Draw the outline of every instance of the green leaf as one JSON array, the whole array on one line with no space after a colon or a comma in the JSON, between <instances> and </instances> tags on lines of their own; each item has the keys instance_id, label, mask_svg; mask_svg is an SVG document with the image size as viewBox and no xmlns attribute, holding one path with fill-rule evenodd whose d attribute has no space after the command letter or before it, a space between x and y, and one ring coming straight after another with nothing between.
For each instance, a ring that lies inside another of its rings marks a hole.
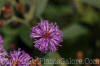
<instances>
[{"instance_id":1,"label":"green leaf","mask_svg":"<svg viewBox=\"0 0 100 66\"><path fill-rule=\"evenodd\" d=\"M72 14L74 12L72 7L68 6L62 6L58 7L53 5L49 5L46 9L44 13L48 16L53 17L57 17L62 16L68 14Z\"/></svg>"},{"instance_id":2,"label":"green leaf","mask_svg":"<svg viewBox=\"0 0 100 66\"><path fill-rule=\"evenodd\" d=\"M65 64L65 60L63 59L62 58L59 54L58 52L51 52L53 53L49 53L43 58L45 61L45 63L41 66L55 66L57 63L57 66L67 66L69 65ZM60 64L60 60L61 62L62 64ZM46 59L47 59L47 60L46 61ZM61 61L61 60L62 60L63 61Z\"/></svg>"},{"instance_id":3,"label":"green leaf","mask_svg":"<svg viewBox=\"0 0 100 66\"><path fill-rule=\"evenodd\" d=\"M6 50L9 50L10 48L10 44L15 38L15 37L18 33L19 32L15 29L12 29L8 26L6 26L2 28L2 30L5 36L4 41L5 39L4 44L4 46Z\"/></svg>"},{"instance_id":4,"label":"green leaf","mask_svg":"<svg viewBox=\"0 0 100 66\"><path fill-rule=\"evenodd\" d=\"M46 7L48 0L35 0L35 16L37 17L41 16L41 15Z\"/></svg>"},{"instance_id":5,"label":"green leaf","mask_svg":"<svg viewBox=\"0 0 100 66\"><path fill-rule=\"evenodd\" d=\"M4 39L4 46L6 50L9 50L10 48L10 43L14 40L14 36L8 35L10 36L6 36Z\"/></svg>"},{"instance_id":6,"label":"green leaf","mask_svg":"<svg viewBox=\"0 0 100 66\"><path fill-rule=\"evenodd\" d=\"M49 63L50 62L46 62L41 66L54 66L54 63L52 62L55 62L56 56L56 52L52 52L54 53L49 53L42 59L54 60L52 61Z\"/></svg>"},{"instance_id":7,"label":"green leaf","mask_svg":"<svg viewBox=\"0 0 100 66\"><path fill-rule=\"evenodd\" d=\"M57 60L56 63L58 63L57 66L68 66L66 63L65 59L61 57L59 53L57 52L56 51L56 56Z\"/></svg>"},{"instance_id":8,"label":"green leaf","mask_svg":"<svg viewBox=\"0 0 100 66\"><path fill-rule=\"evenodd\" d=\"M30 28L24 25L20 27L22 28L19 29L19 33L20 37L27 46L32 47L33 43L33 42L30 37Z\"/></svg>"},{"instance_id":9,"label":"green leaf","mask_svg":"<svg viewBox=\"0 0 100 66\"><path fill-rule=\"evenodd\" d=\"M91 5L96 7L99 8L100 8L100 0L81 0L84 2Z\"/></svg>"},{"instance_id":10,"label":"green leaf","mask_svg":"<svg viewBox=\"0 0 100 66\"><path fill-rule=\"evenodd\" d=\"M83 13L82 21L83 21L87 23L88 24L93 24L99 21L99 17L97 13L93 10L88 8L87 12L86 10L84 14Z\"/></svg>"},{"instance_id":11,"label":"green leaf","mask_svg":"<svg viewBox=\"0 0 100 66\"><path fill-rule=\"evenodd\" d=\"M6 26L2 28L3 33L7 36L9 35L13 36L17 34L18 34L18 33L17 29L12 29L8 26Z\"/></svg>"},{"instance_id":12,"label":"green leaf","mask_svg":"<svg viewBox=\"0 0 100 66\"><path fill-rule=\"evenodd\" d=\"M63 29L63 34L64 32L63 38L66 39L70 39L75 38L81 35L87 34L88 30L85 28L77 24L72 24L72 25Z\"/></svg>"}]
</instances>

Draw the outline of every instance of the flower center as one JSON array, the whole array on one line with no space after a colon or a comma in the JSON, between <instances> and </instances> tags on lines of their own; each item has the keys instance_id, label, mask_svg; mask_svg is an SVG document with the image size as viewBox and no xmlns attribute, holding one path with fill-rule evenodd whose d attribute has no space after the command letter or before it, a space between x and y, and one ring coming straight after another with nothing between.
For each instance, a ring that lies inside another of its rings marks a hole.
<instances>
[{"instance_id":1,"label":"flower center","mask_svg":"<svg viewBox=\"0 0 100 66\"><path fill-rule=\"evenodd\" d=\"M46 38L50 38L50 32L49 31L45 31L45 34L41 37Z\"/></svg>"},{"instance_id":2,"label":"flower center","mask_svg":"<svg viewBox=\"0 0 100 66\"><path fill-rule=\"evenodd\" d=\"M18 60L14 60L12 64L14 66L18 66L19 62Z\"/></svg>"}]
</instances>

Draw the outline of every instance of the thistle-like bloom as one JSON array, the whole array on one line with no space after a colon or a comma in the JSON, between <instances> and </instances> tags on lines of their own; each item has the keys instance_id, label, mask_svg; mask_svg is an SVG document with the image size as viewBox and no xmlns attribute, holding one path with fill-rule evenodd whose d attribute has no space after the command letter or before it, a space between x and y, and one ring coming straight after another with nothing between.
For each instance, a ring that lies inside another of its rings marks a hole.
<instances>
[{"instance_id":1,"label":"thistle-like bloom","mask_svg":"<svg viewBox=\"0 0 100 66\"><path fill-rule=\"evenodd\" d=\"M11 58L10 56L10 64L9 62L10 66L28 66L29 60L32 58L28 55L30 54L28 54L23 51L21 51L21 49L16 50L18 51L15 50L11 51L10 54Z\"/></svg>"},{"instance_id":2,"label":"thistle-like bloom","mask_svg":"<svg viewBox=\"0 0 100 66\"><path fill-rule=\"evenodd\" d=\"M36 26L32 28L32 31L30 35L31 38L35 38L35 43L34 41L35 45L34 44L35 48L39 49L41 51L46 53L49 52L53 52L57 50L57 46L58 47L61 45L58 43L62 42L62 33L59 29L59 28L56 24L55 22L55 24L47 22L49 21L47 20L43 20L45 21L42 21Z\"/></svg>"}]
</instances>

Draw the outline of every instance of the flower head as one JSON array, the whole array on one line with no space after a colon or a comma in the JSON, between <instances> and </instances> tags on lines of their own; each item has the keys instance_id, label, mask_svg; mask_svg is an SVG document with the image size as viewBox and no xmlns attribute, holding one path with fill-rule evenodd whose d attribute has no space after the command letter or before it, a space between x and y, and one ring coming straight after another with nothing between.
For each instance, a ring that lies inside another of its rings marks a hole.
<instances>
[{"instance_id":1,"label":"flower head","mask_svg":"<svg viewBox=\"0 0 100 66\"><path fill-rule=\"evenodd\" d=\"M56 24L55 22L55 24L47 22L49 21L47 20L43 20L45 21L42 21L36 26L32 28L32 31L30 36L31 38L35 38L36 39L34 43L36 44L34 45L35 47L36 48L43 52L48 53L46 52L51 52L56 51L58 46L60 46L59 43L62 42L62 33L59 29L59 28Z\"/></svg>"},{"instance_id":2,"label":"flower head","mask_svg":"<svg viewBox=\"0 0 100 66\"><path fill-rule=\"evenodd\" d=\"M28 54L23 51L21 51L21 49L16 50L18 51L15 50L11 51L10 54L11 56L9 65L10 64L12 66L17 66L15 65L20 66L26 65L27 66L27 64L30 62L28 61L32 58L28 55L30 54Z\"/></svg>"}]
</instances>

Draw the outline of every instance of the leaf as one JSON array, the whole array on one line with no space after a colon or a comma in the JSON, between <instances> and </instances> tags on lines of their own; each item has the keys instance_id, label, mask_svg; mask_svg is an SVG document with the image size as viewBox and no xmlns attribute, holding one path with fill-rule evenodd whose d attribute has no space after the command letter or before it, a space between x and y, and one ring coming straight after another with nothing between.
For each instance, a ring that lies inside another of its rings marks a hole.
<instances>
[{"instance_id":1,"label":"leaf","mask_svg":"<svg viewBox=\"0 0 100 66\"><path fill-rule=\"evenodd\" d=\"M49 5L46 9L44 13L48 16L55 17L64 16L62 15L71 14L73 13L73 8L69 6L64 6L58 7L51 5Z\"/></svg>"},{"instance_id":2,"label":"leaf","mask_svg":"<svg viewBox=\"0 0 100 66\"><path fill-rule=\"evenodd\" d=\"M81 0L84 2L91 5L96 7L99 8L100 8L100 0Z\"/></svg>"},{"instance_id":3,"label":"leaf","mask_svg":"<svg viewBox=\"0 0 100 66\"><path fill-rule=\"evenodd\" d=\"M49 53L42 59L46 60L44 59L52 60L54 61L46 62L41 66L54 66L54 64L56 57L56 52L52 52L54 53Z\"/></svg>"},{"instance_id":4,"label":"leaf","mask_svg":"<svg viewBox=\"0 0 100 66\"><path fill-rule=\"evenodd\" d=\"M41 16L41 15L46 7L48 0L35 0L35 16L37 17Z\"/></svg>"},{"instance_id":5,"label":"leaf","mask_svg":"<svg viewBox=\"0 0 100 66\"><path fill-rule=\"evenodd\" d=\"M49 53L43 58L45 60L45 64L42 65L42 66L55 66L55 64L57 64L57 66L67 66L67 64L66 65L64 59L62 59L62 57L59 54L58 52L52 52L52 53ZM62 64L60 64L60 60L62 62ZM47 60L46 60L47 59ZM47 62L46 61L47 61Z\"/></svg>"},{"instance_id":6,"label":"leaf","mask_svg":"<svg viewBox=\"0 0 100 66\"><path fill-rule=\"evenodd\" d=\"M55 62L59 63L56 65L58 66L68 66L65 61L65 59L61 57L59 53L56 53L56 58L59 60Z\"/></svg>"},{"instance_id":7,"label":"leaf","mask_svg":"<svg viewBox=\"0 0 100 66\"><path fill-rule=\"evenodd\" d=\"M8 26L6 26L2 28L3 33L8 36L9 35L13 36L19 33L18 32L16 29L12 29Z\"/></svg>"},{"instance_id":8,"label":"leaf","mask_svg":"<svg viewBox=\"0 0 100 66\"><path fill-rule=\"evenodd\" d=\"M20 37L27 46L32 47L33 43L30 37L30 31L29 27L28 27L24 25L20 27L22 28L19 29L19 33Z\"/></svg>"},{"instance_id":9,"label":"leaf","mask_svg":"<svg viewBox=\"0 0 100 66\"><path fill-rule=\"evenodd\" d=\"M6 36L4 39L4 46L6 50L9 50L10 48L10 43L14 40L14 36L8 35L10 36Z\"/></svg>"},{"instance_id":10,"label":"leaf","mask_svg":"<svg viewBox=\"0 0 100 66\"><path fill-rule=\"evenodd\" d=\"M84 15L83 13L82 21L83 21L89 24L93 24L99 21L99 17L97 13L93 10L89 8L87 9L89 10L85 11Z\"/></svg>"},{"instance_id":11,"label":"leaf","mask_svg":"<svg viewBox=\"0 0 100 66\"><path fill-rule=\"evenodd\" d=\"M16 30L9 28L11 27L6 26L2 28L2 30L5 36L4 41L5 39L4 44L4 46L6 50L9 50L10 48L10 44L15 38L15 37L18 33L19 32L15 29Z\"/></svg>"},{"instance_id":12,"label":"leaf","mask_svg":"<svg viewBox=\"0 0 100 66\"><path fill-rule=\"evenodd\" d=\"M63 38L66 39L71 39L79 36L82 35L86 34L88 31L87 29L77 24L72 24L72 25L63 29L63 34L64 32Z\"/></svg>"}]
</instances>

